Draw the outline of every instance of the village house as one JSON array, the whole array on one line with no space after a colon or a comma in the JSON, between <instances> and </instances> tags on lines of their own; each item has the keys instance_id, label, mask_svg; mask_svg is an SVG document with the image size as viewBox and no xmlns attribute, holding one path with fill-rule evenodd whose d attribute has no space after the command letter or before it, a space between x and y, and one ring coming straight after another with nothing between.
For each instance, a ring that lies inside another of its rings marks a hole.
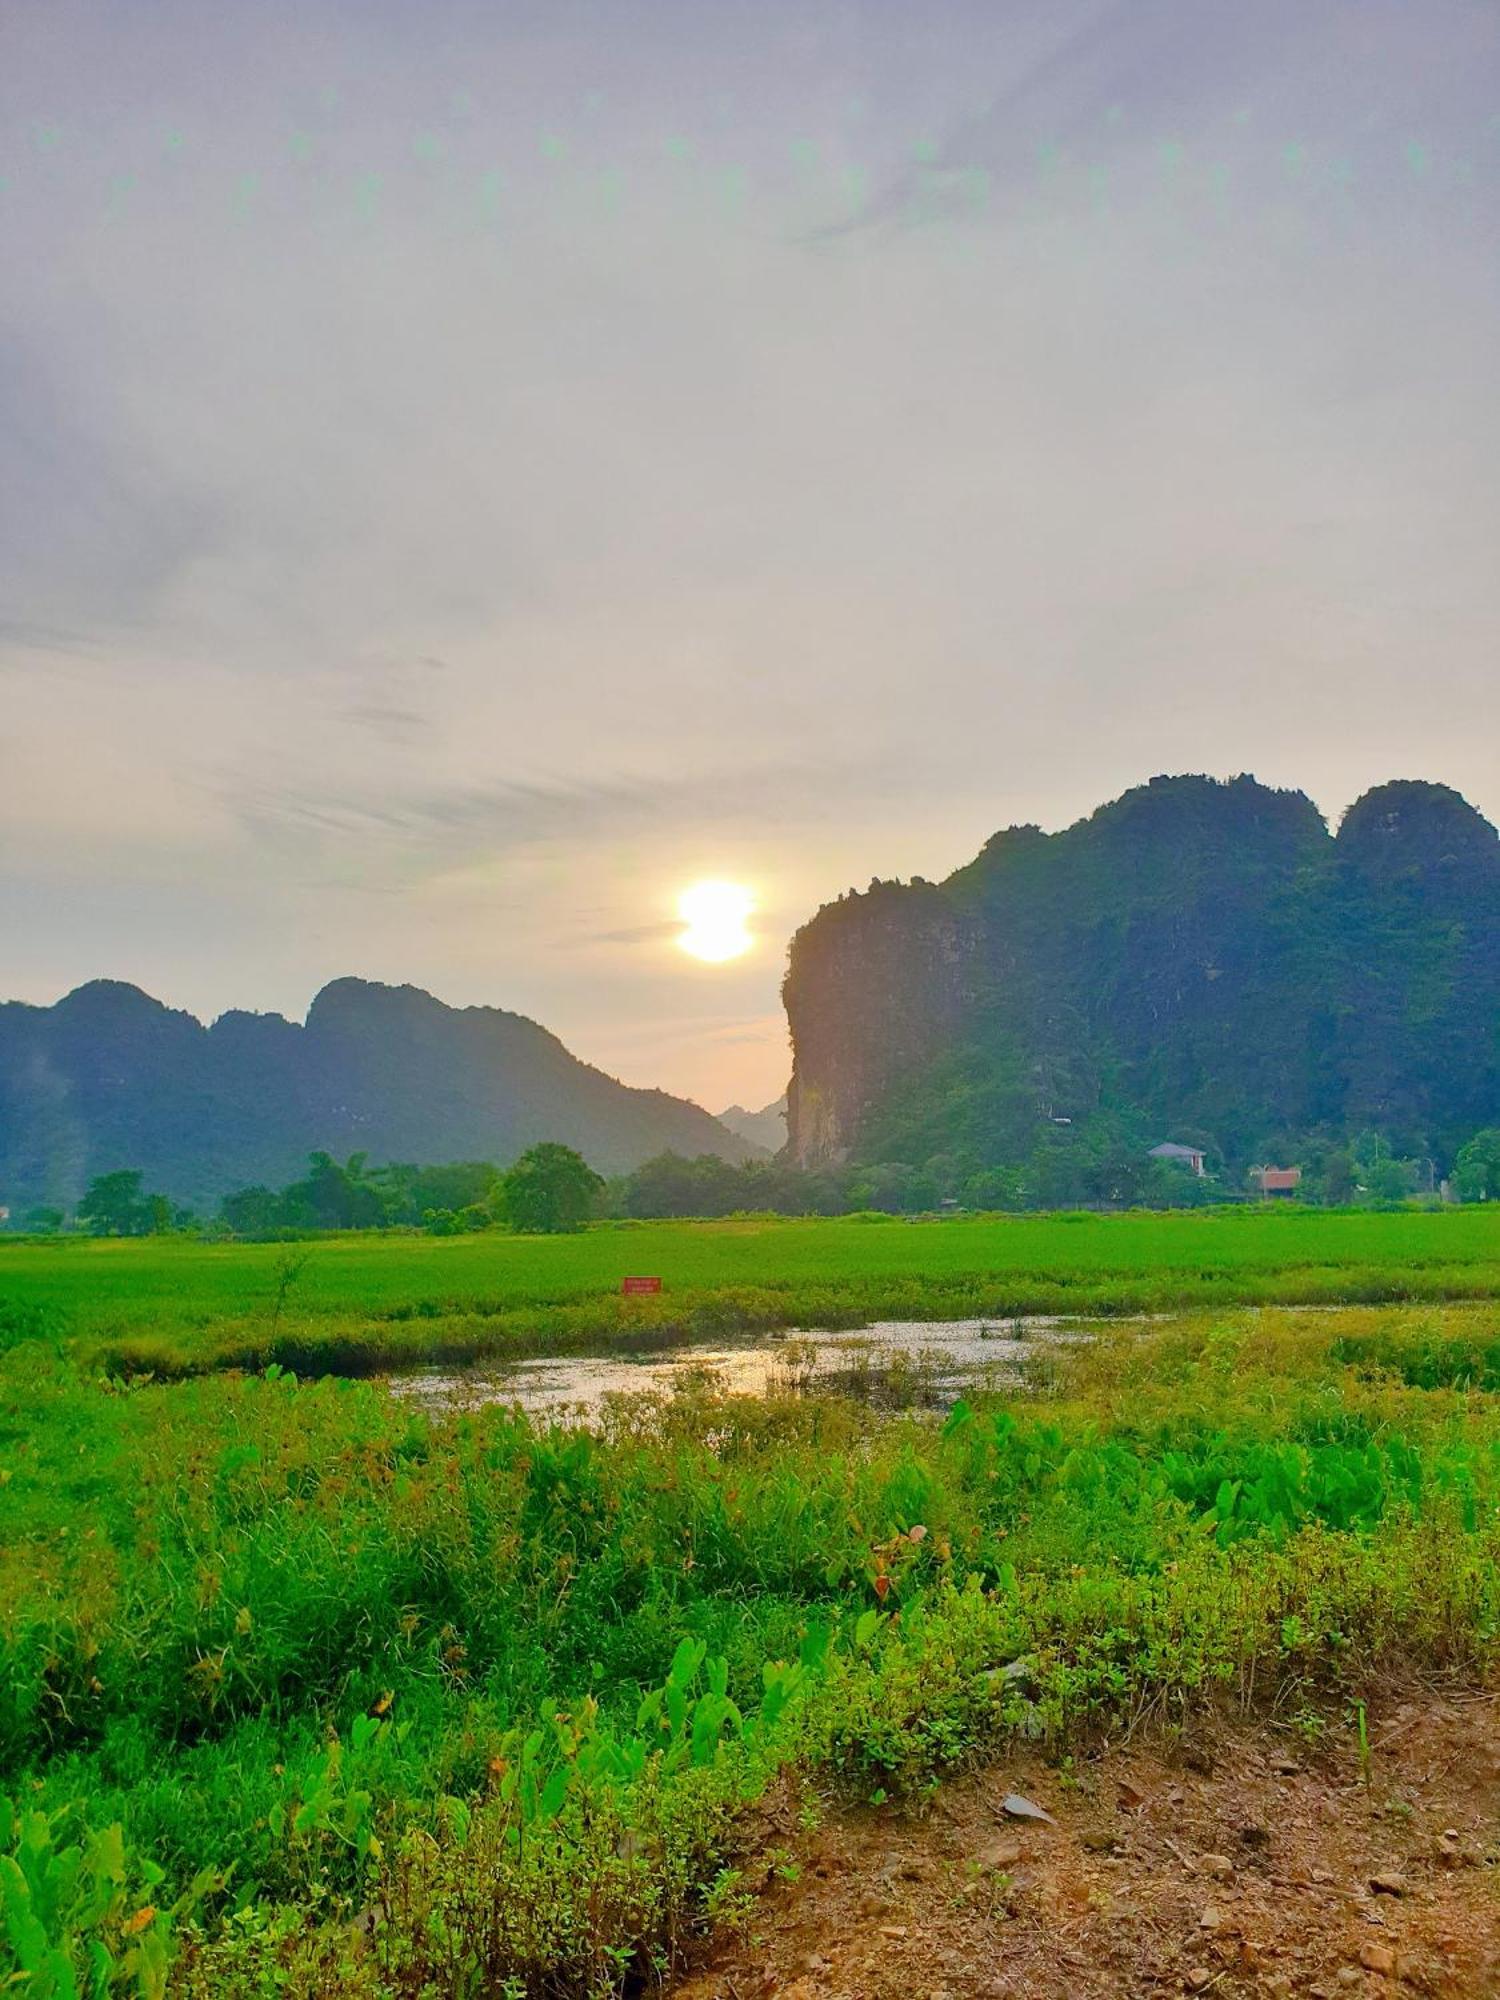
<instances>
[{"instance_id":1,"label":"village house","mask_svg":"<svg viewBox=\"0 0 1500 2000\"><path fill-rule=\"evenodd\" d=\"M1205 1172L1205 1155L1200 1149L1168 1141L1150 1149L1150 1158L1179 1163L1196 1176L1203 1176Z\"/></svg>"},{"instance_id":2,"label":"village house","mask_svg":"<svg viewBox=\"0 0 1500 2000\"><path fill-rule=\"evenodd\" d=\"M1267 1166L1252 1169L1252 1181L1263 1197L1287 1199L1294 1196L1302 1178L1301 1167L1280 1168Z\"/></svg>"}]
</instances>

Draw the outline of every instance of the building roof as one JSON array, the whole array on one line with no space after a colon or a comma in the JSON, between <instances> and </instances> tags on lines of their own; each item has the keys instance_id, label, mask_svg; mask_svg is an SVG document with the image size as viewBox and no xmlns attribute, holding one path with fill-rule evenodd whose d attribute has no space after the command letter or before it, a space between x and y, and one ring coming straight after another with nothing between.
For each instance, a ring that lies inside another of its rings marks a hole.
<instances>
[{"instance_id":1,"label":"building roof","mask_svg":"<svg viewBox=\"0 0 1500 2000\"><path fill-rule=\"evenodd\" d=\"M1282 1168L1263 1167L1259 1173L1259 1181L1263 1191L1295 1188L1300 1182L1302 1171L1300 1167Z\"/></svg>"},{"instance_id":2,"label":"building roof","mask_svg":"<svg viewBox=\"0 0 1500 2000\"><path fill-rule=\"evenodd\" d=\"M1201 1157L1203 1149L1199 1147L1186 1146L1173 1142L1165 1142L1150 1149L1150 1157L1187 1159Z\"/></svg>"}]
</instances>

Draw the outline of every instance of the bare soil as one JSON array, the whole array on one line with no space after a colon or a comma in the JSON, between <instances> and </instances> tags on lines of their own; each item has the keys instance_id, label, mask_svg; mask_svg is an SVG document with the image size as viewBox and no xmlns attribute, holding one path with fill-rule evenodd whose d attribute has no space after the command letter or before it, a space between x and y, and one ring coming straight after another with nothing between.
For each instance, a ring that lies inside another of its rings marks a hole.
<instances>
[{"instance_id":1,"label":"bare soil","mask_svg":"<svg viewBox=\"0 0 1500 2000\"><path fill-rule=\"evenodd\" d=\"M675 2000L968 2000L1093 2000L1093 1996L1209 1994L1216 1996L1500 1996L1500 1699L1491 1693L1429 1693L1388 1701L1368 1717L1366 1758L1353 1728L1338 1720L1321 1734L1278 1721L1214 1718L1179 1736L1146 1731L1065 1765L1021 1752L990 1771L946 1783L924 1816L870 1807L835 1812L807 1834L790 1799L763 1817L744 1863L746 1881L760 1892L742 1922L716 1939L675 1991ZM1042 1808L1054 1823L1014 1817L1011 1794Z\"/></svg>"}]
</instances>

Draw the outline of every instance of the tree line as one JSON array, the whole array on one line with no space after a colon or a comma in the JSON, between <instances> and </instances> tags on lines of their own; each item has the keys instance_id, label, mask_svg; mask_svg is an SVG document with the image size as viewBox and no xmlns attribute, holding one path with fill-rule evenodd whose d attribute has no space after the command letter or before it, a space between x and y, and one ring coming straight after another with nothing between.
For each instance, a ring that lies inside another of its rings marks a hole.
<instances>
[{"instance_id":1,"label":"tree line","mask_svg":"<svg viewBox=\"0 0 1500 2000\"><path fill-rule=\"evenodd\" d=\"M597 1214L606 1183L572 1148L546 1141L529 1149L507 1170L489 1162L458 1162L427 1166L396 1162L372 1168L362 1152L341 1163L324 1150L310 1153L307 1173L279 1190L257 1183L226 1194L213 1218L202 1218L145 1189L143 1172L122 1169L91 1180L76 1209L77 1223L89 1233L116 1237L173 1233L267 1239L344 1230L419 1228L440 1236L501 1226L546 1233L580 1228ZM36 1231L50 1234L66 1225L63 1210L35 1210L25 1220Z\"/></svg>"},{"instance_id":2,"label":"tree line","mask_svg":"<svg viewBox=\"0 0 1500 2000\"><path fill-rule=\"evenodd\" d=\"M948 1205L971 1211L1041 1211L1060 1208L1185 1207L1259 1198L1254 1171L1232 1171L1205 1141L1207 1171L1200 1177L1176 1162L1153 1159L1140 1137L1072 1130L1049 1134L1026 1159L1013 1166L976 1166L959 1155L936 1155L919 1165L891 1162L805 1170L778 1159L732 1164L710 1155L690 1160L667 1152L606 1187L607 1213L633 1217L721 1216L739 1212L822 1215L869 1211L899 1214L929 1213ZM1267 1153L1266 1164L1299 1164L1303 1170L1296 1199L1317 1205L1392 1204L1440 1192L1435 1162L1398 1156L1384 1135L1365 1131L1350 1141L1291 1141ZM1449 1180L1450 1192L1464 1202L1500 1199L1500 1127L1477 1133L1457 1154Z\"/></svg>"},{"instance_id":3,"label":"tree line","mask_svg":"<svg viewBox=\"0 0 1500 2000\"><path fill-rule=\"evenodd\" d=\"M955 1156L937 1156L920 1165L891 1162L806 1170L780 1158L731 1163L715 1155L661 1154L627 1175L604 1179L572 1148L550 1141L531 1147L507 1169L486 1161L371 1166L362 1152L340 1162L324 1150L311 1153L306 1174L278 1190L259 1183L226 1194L215 1217L203 1218L146 1189L143 1172L123 1169L93 1178L74 1212L79 1229L106 1237L168 1234L267 1239L332 1231L398 1228L453 1235L499 1227L530 1233L558 1233L598 1220L715 1217L746 1213L817 1217L860 1212L919 1215L951 1206L970 1211L1029 1211L1071 1207L1182 1207L1253 1197L1254 1185L1229 1173L1205 1145L1209 1169L1202 1177L1123 1140L1058 1134L1019 1166L974 1168ZM1297 1200L1320 1205L1393 1204L1439 1191L1434 1162L1398 1157L1383 1135L1368 1131L1347 1142L1311 1142L1285 1148L1278 1157L1303 1166ZM1448 1181L1451 1194L1465 1203L1500 1199L1500 1126L1479 1131L1456 1154ZM68 1225L65 1210L31 1210L21 1226L51 1234Z\"/></svg>"}]
</instances>

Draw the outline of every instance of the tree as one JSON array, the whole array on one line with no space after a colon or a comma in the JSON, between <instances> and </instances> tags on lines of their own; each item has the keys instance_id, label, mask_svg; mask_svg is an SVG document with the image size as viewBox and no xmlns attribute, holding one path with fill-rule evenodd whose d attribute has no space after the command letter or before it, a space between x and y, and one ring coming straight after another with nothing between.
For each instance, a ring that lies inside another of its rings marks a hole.
<instances>
[{"instance_id":1,"label":"tree","mask_svg":"<svg viewBox=\"0 0 1500 2000\"><path fill-rule=\"evenodd\" d=\"M457 1213L488 1204L500 1176L494 1163L480 1161L437 1164L416 1170L410 1189L409 1198L411 1213L401 1219L420 1220L428 1209L451 1209Z\"/></svg>"},{"instance_id":2,"label":"tree","mask_svg":"<svg viewBox=\"0 0 1500 2000\"><path fill-rule=\"evenodd\" d=\"M1084 1168L1084 1183L1090 1197L1097 1202L1113 1206L1128 1206L1143 1203L1160 1183L1160 1165L1127 1144L1117 1143L1103 1145Z\"/></svg>"},{"instance_id":3,"label":"tree","mask_svg":"<svg viewBox=\"0 0 1500 2000\"><path fill-rule=\"evenodd\" d=\"M1321 1175L1322 1200L1327 1205L1341 1205L1350 1202L1355 1191L1355 1165L1349 1150L1335 1147L1324 1156Z\"/></svg>"},{"instance_id":4,"label":"tree","mask_svg":"<svg viewBox=\"0 0 1500 2000\"><path fill-rule=\"evenodd\" d=\"M288 1187L282 1197L286 1220L297 1226L325 1230L375 1228L387 1219L380 1189L365 1175L366 1153L356 1153L342 1166L323 1150L310 1154L310 1170L305 1179Z\"/></svg>"},{"instance_id":5,"label":"tree","mask_svg":"<svg viewBox=\"0 0 1500 2000\"><path fill-rule=\"evenodd\" d=\"M642 1164L628 1179L625 1200L626 1213L635 1217L722 1216L745 1204L747 1184L741 1170L713 1155L690 1159L669 1150Z\"/></svg>"},{"instance_id":6,"label":"tree","mask_svg":"<svg viewBox=\"0 0 1500 2000\"><path fill-rule=\"evenodd\" d=\"M155 1220L154 1198L142 1197L143 1172L136 1170L119 1170L91 1180L78 1206L78 1216L95 1234L130 1236L149 1233Z\"/></svg>"},{"instance_id":7,"label":"tree","mask_svg":"<svg viewBox=\"0 0 1500 2000\"><path fill-rule=\"evenodd\" d=\"M455 1210L448 1207L427 1209L422 1216L422 1226L428 1235L445 1236L479 1232L490 1227L495 1219L492 1209L484 1203L474 1203Z\"/></svg>"},{"instance_id":8,"label":"tree","mask_svg":"<svg viewBox=\"0 0 1500 2000\"><path fill-rule=\"evenodd\" d=\"M1025 1205L1024 1171L1018 1167L986 1169L969 1176L962 1186L961 1199L969 1209L983 1211L990 1210L1017 1209Z\"/></svg>"},{"instance_id":9,"label":"tree","mask_svg":"<svg viewBox=\"0 0 1500 2000\"><path fill-rule=\"evenodd\" d=\"M1384 1202L1399 1202L1414 1190L1416 1179L1415 1170L1410 1162L1396 1158L1388 1140L1377 1132L1366 1130L1357 1135L1352 1148L1355 1166L1363 1191L1374 1200Z\"/></svg>"},{"instance_id":10,"label":"tree","mask_svg":"<svg viewBox=\"0 0 1500 2000\"><path fill-rule=\"evenodd\" d=\"M1456 1157L1453 1177L1455 1188L1464 1202L1473 1202L1500 1199L1500 1127L1489 1127L1480 1131L1460 1149Z\"/></svg>"},{"instance_id":11,"label":"tree","mask_svg":"<svg viewBox=\"0 0 1500 2000\"><path fill-rule=\"evenodd\" d=\"M500 1173L491 1162L471 1161L421 1166L409 1163L391 1163L369 1172L368 1183L379 1191L386 1223L427 1226L427 1218L432 1212L460 1211L489 1202Z\"/></svg>"},{"instance_id":12,"label":"tree","mask_svg":"<svg viewBox=\"0 0 1500 2000\"><path fill-rule=\"evenodd\" d=\"M265 1185L257 1184L236 1190L222 1198L219 1215L237 1237L263 1237L272 1235L286 1225L282 1197Z\"/></svg>"},{"instance_id":13,"label":"tree","mask_svg":"<svg viewBox=\"0 0 1500 2000\"><path fill-rule=\"evenodd\" d=\"M592 1214L605 1183L576 1151L557 1142L544 1142L529 1148L501 1178L500 1186L504 1217L513 1229L529 1233L559 1233L580 1229Z\"/></svg>"},{"instance_id":14,"label":"tree","mask_svg":"<svg viewBox=\"0 0 1500 2000\"><path fill-rule=\"evenodd\" d=\"M25 1219L25 1226L29 1231L40 1234L56 1234L62 1227L65 1217L64 1211L59 1208L47 1206L39 1206L28 1210Z\"/></svg>"},{"instance_id":15,"label":"tree","mask_svg":"<svg viewBox=\"0 0 1500 2000\"><path fill-rule=\"evenodd\" d=\"M605 1213L635 1217L716 1217L742 1212L775 1212L785 1214L834 1214L849 1207L842 1172L808 1172L784 1160L751 1160L736 1165L710 1154L691 1159L669 1151L646 1161L632 1173L606 1185Z\"/></svg>"},{"instance_id":16,"label":"tree","mask_svg":"<svg viewBox=\"0 0 1500 2000\"><path fill-rule=\"evenodd\" d=\"M1054 1209L1071 1207L1088 1198L1087 1173L1090 1161L1082 1142L1082 1134L1075 1128L1066 1132L1044 1129L1031 1153L1023 1183L1031 1207Z\"/></svg>"},{"instance_id":17,"label":"tree","mask_svg":"<svg viewBox=\"0 0 1500 2000\"><path fill-rule=\"evenodd\" d=\"M936 1178L922 1168L900 1162L880 1162L861 1169L850 1179L848 1198L857 1208L888 1213L917 1213L934 1208L939 1197Z\"/></svg>"}]
</instances>

